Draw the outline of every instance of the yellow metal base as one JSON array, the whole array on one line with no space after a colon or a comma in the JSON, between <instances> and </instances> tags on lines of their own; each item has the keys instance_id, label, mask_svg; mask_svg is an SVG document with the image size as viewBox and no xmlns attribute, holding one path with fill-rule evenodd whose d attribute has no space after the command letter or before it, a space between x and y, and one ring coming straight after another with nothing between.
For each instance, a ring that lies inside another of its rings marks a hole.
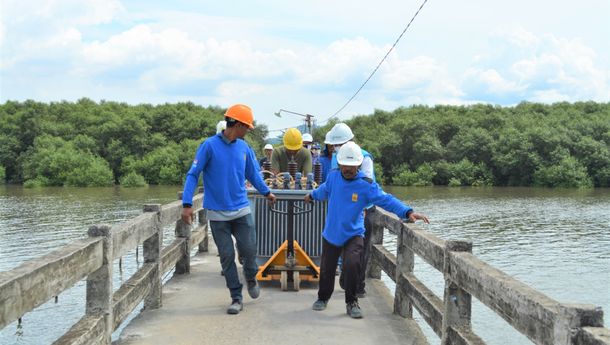
<instances>
[{"instance_id":1,"label":"yellow metal base","mask_svg":"<svg viewBox=\"0 0 610 345\"><path fill-rule=\"evenodd\" d=\"M256 278L262 281L281 280L281 273L289 270L293 270L296 272L300 272L299 276L301 281L318 281L319 279L320 270L304 250L300 246L297 241L293 241L296 265L292 269L286 267L286 254L288 247L288 241L284 241L280 247L276 251L264 265L260 266ZM278 267L281 272L274 273L263 276L263 272L269 268L273 268ZM307 269L306 271L302 270L302 269L311 267L316 273L316 275L311 274L311 271Z\"/></svg>"}]
</instances>

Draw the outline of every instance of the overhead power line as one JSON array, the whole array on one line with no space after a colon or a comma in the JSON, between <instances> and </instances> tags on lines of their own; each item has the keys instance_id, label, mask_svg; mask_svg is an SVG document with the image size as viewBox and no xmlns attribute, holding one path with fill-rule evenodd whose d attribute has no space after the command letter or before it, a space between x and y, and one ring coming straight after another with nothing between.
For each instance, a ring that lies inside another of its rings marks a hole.
<instances>
[{"instance_id":1,"label":"overhead power line","mask_svg":"<svg viewBox=\"0 0 610 345\"><path fill-rule=\"evenodd\" d=\"M392 46L381 60L372 72L364 82L345 104L336 112L333 115L321 122L325 122L333 118L339 114L358 94L373 76L382 64L392 51L403 36L428 0L424 0L418 9L405 28L396 40Z\"/></svg>"}]
</instances>

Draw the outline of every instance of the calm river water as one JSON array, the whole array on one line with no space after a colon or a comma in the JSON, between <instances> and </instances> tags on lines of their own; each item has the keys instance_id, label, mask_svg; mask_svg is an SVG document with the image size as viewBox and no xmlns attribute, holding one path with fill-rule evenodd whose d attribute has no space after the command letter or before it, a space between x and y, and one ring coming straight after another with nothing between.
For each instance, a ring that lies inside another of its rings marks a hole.
<instances>
[{"instance_id":1,"label":"calm river water","mask_svg":"<svg viewBox=\"0 0 610 345\"><path fill-rule=\"evenodd\" d=\"M524 188L462 188L428 187L409 188L387 187L386 191L393 193L420 212L427 214L433 223L423 228L445 239L466 239L474 242L473 253L483 260L561 302L589 303L602 306L607 316L610 311L610 189L568 190ZM26 260L40 256L73 240L85 237L87 229L92 224L120 222L141 213L142 205L146 203L165 203L175 200L180 187L153 187L132 189L112 188L58 188L26 189L16 186L0 186L0 271L10 270ZM14 323L0 331L0 344L51 344L84 314L84 283L80 282L73 288L61 294L57 303L51 301L24 316L21 327ZM489 344L529 344L529 340L508 326L503 320L473 298L473 329ZM443 283L442 275L418 259L414 273L438 295L442 297ZM141 253L138 261L133 252L124 258L122 272L115 268L115 288L136 270L142 260ZM435 334L415 315L432 345L440 343ZM385 241L389 248L395 245L395 238L387 234ZM166 239L171 241L173 229L166 229ZM385 280L392 290L394 286L386 276ZM606 327L610 327L609 316L605 321Z\"/></svg>"}]
</instances>

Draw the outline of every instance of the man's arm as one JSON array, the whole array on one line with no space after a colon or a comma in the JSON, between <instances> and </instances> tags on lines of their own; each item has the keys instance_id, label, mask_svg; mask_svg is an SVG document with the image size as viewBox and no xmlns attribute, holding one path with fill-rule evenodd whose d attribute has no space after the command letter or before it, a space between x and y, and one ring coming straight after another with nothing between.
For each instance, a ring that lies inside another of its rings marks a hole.
<instances>
[{"instance_id":1,"label":"man's arm","mask_svg":"<svg viewBox=\"0 0 610 345\"><path fill-rule=\"evenodd\" d=\"M182 202L183 204L182 219L186 224L191 224L193 215L192 204L193 195L198 183L199 177L210 157L210 151L207 144L204 142L199 147L192 164L186 176L183 192Z\"/></svg>"}]
</instances>

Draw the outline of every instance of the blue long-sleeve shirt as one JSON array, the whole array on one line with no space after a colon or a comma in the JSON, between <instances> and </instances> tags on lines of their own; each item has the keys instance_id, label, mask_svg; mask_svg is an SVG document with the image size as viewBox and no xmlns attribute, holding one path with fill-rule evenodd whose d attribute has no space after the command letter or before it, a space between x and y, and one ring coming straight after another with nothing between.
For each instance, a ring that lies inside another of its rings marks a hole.
<instances>
[{"instance_id":1,"label":"blue long-sleeve shirt","mask_svg":"<svg viewBox=\"0 0 610 345\"><path fill-rule=\"evenodd\" d=\"M364 218L363 211L367 205L373 204L394 213L404 219L412 209L390 194L385 193L378 184L366 178L362 172L358 172L355 178L349 180L344 178L339 170L332 170L325 182L310 194L314 200L328 200L328 206L326 222L322 235L327 241L336 246L342 246L351 238L355 236L364 236Z\"/></svg>"},{"instance_id":2,"label":"blue long-sleeve shirt","mask_svg":"<svg viewBox=\"0 0 610 345\"><path fill-rule=\"evenodd\" d=\"M271 193L260 176L258 162L253 151L244 140L237 139L230 142L223 134L219 133L205 140L199 147L192 165L187 174L182 199L183 204L192 204L193 195L197 185L199 175L203 172L203 178L205 194L203 204L206 209L218 211L234 211L249 206L245 184L246 178L263 196Z\"/></svg>"}]
</instances>

